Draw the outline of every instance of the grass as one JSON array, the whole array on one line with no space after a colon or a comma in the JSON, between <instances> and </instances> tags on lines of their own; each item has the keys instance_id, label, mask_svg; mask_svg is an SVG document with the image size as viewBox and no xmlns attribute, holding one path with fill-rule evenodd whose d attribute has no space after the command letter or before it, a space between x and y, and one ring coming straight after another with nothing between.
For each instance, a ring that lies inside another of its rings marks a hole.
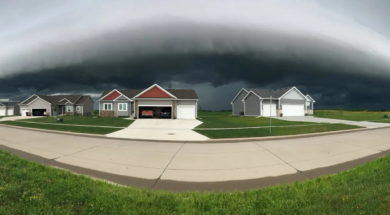
<instances>
[{"instance_id":1,"label":"grass","mask_svg":"<svg viewBox=\"0 0 390 215\"><path fill-rule=\"evenodd\" d=\"M134 120L129 120L119 117L101 117L93 116L89 117L81 116L62 116L60 117L48 117L36 118L25 120L24 121L36 122L49 123L58 123L56 118L63 118L64 122L58 124L74 124L81 125L103 126L124 127L128 127L133 121Z\"/></svg>"},{"instance_id":2,"label":"grass","mask_svg":"<svg viewBox=\"0 0 390 215\"><path fill-rule=\"evenodd\" d=\"M272 126L295 126L293 127L273 127L270 134L269 124L271 119L263 117L259 118L255 117L246 117L232 116L230 112L199 112L199 118L204 123L196 128L228 128L251 127L256 127L265 126L265 128L257 128L239 129L231 130L233 129L219 130L195 130L199 133L211 138L217 139L220 138L232 138L255 137L273 136L290 135L310 133L324 132L360 128L358 126L339 124L316 123L287 121L276 119L272 119Z\"/></svg>"},{"instance_id":3,"label":"grass","mask_svg":"<svg viewBox=\"0 0 390 215\"><path fill-rule=\"evenodd\" d=\"M64 122L57 122L57 117L46 117L29 119L21 121L6 121L0 122L0 124L4 124L24 127L63 131L79 133L100 134L106 134L121 130L121 128L109 128L97 127L100 126L127 127L134 121L132 120L128 120L120 117L116 118L112 117L94 117L72 116L63 116ZM71 125L87 125L82 127ZM56 125L45 124L43 123L53 123ZM33 123L26 123L28 122L35 122Z\"/></svg>"},{"instance_id":4,"label":"grass","mask_svg":"<svg viewBox=\"0 0 390 215\"><path fill-rule=\"evenodd\" d=\"M390 116L390 112L386 111L357 111L337 110L318 110L314 112L314 116L319 117L328 118L339 119L357 121L368 121L377 122L390 123L390 119L388 118L384 118L384 115L389 114Z\"/></svg>"},{"instance_id":5,"label":"grass","mask_svg":"<svg viewBox=\"0 0 390 215\"><path fill-rule=\"evenodd\" d=\"M62 131L79 133L98 134L106 134L121 130L120 128L112 128L92 127L94 126L86 127L82 127L65 125L61 125L61 124L57 125L43 124L28 123L21 121L2 121L4 122L0 122L0 124L4 124L9 125L24 127L33 128L43 129L52 130Z\"/></svg>"},{"instance_id":6,"label":"grass","mask_svg":"<svg viewBox=\"0 0 390 215\"><path fill-rule=\"evenodd\" d=\"M63 170L47 167L30 162L0 151L0 214L277 214L285 215L290 214L310 215L315 214L390 214L390 156L385 157L350 170L335 175L316 178L316 179L292 184L242 192L197 192L175 193L147 190L113 185L102 181L93 180L84 176L76 175Z\"/></svg>"}]
</instances>

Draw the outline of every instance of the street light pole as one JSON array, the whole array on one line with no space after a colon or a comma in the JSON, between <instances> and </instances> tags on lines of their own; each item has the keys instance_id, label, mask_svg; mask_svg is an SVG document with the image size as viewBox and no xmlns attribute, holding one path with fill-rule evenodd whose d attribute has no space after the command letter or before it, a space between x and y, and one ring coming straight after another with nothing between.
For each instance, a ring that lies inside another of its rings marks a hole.
<instances>
[{"instance_id":1,"label":"street light pole","mask_svg":"<svg viewBox=\"0 0 390 215\"><path fill-rule=\"evenodd\" d=\"M272 115L272 96L270 96L270 115L269 120L270 118L269 126L270 124L269 131L270 136L272 132L272 117L271 119Z\"/></svg>"}]
</instances>

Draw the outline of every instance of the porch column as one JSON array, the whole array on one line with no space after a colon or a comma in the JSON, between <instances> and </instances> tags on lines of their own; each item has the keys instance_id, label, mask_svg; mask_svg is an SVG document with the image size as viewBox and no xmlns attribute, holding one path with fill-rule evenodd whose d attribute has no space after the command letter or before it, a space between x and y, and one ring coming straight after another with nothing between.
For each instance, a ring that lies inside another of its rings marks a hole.
<instances>
[{"instance_id":1,"label":"porch column","mask_svg":"<svg viewBox=\"0 0 390 215\"><path fill-rule=\"evenodd\" d=\"M178 101L174 100L172 102L172 114L171 115L172 119L176 119L177 117L177 102Z\"/></svg>"},{"instance_id":2,"label":"porch column","mask_svg":"<svg viewBox=\"0 0 390 215\"><path fill-rule=\"evenodd\" d=\"M138 101L136 100L134 100L134 119L135 119L139 118L139 114Z\"/></svg>"}]
</instances>

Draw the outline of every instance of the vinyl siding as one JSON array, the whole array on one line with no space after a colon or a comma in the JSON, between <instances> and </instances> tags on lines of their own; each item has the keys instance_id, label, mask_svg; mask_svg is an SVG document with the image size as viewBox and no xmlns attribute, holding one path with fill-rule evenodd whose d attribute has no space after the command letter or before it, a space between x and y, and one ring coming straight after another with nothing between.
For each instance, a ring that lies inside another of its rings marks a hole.
<instances>
[{"instance_id":1,"label":"vinyl siding","mask_svg":"<svg viewBox=\"0 0 390 215\"><path fill-rule=\"evenodd\" d=\"M306 103L306 102L303 98L302 100L296 99L281 99L281 105L286 104L300 104L305 105Z\"/></svg>"},{"instance_id":2,"label":"vinyl siding","mask_svg":"<svg viewBox=\"0 0 390 215\"><path fill-rule=\"evenodd\" d=\"M292 90L282 97L282 99L286 99L299 100L305 100L306 102L306 98L302 95L295 89Z\"/></svg>"},{"instance_id":3,"label":"vinyl siding","mask_svg":"<svg viewBox=\"0 0 390 215\"><path fill-rule=\"evenodd\" d=\"M246 97L245 102L245 115L248 116L259 116L261 115L260 106L260 100L257 96L252 93L251 93Z\"/></svg>"},{"instance_id":4,"label":"vinyl siding","mask_svg":"<svg viewBox=\"0 0 390 215\"><path fill-rule=\"evenodd\" d=\"M30 104L29 105L21 106L22 108L29 109L30 114L32 111L32 109L46 109L47 113L50 115L52 115L52 109L51 104L40 98L38 98Z\"/></svg>"},{"instance_id":5,"label":"vinyl siding","mask_svg":"<svg viewBox=\"0 0 390 215\"><path fill-rule=\"evenodd\" d=\"M114 111L114 116L130 116L132 112L133 106L132 102L131 102L127 100L122 100L124 101L100 101L99 104L99 110L103 110L103 104L107 103L111 103L112 105L112 111ZM128 110L126 111L118 111L118 104L121 103L127 103L128 105Z\"/></svg>"},{"instance_id":6,"label":"vinyl siding","mask_svg":"<svg viewBox=\"0 0 390 215\"><path fill-rule=\"evenodd\" d=\"M94 110L94 103L91 99L87 99L84 103L85 104L80 105L82 106L83 115L85 116L88 115L92 115Z\"/></svg>"},{"instance_id":7,"label":"vinyl siding","mask_svg":"<svg viewBox=\"0 0 390 215\"><path fill-rule=\"evenodd\" d=\"M240 115L240 112L244 112L244 102L243 104L242 100L247 94L247 92L243 90L240 93L232 103L232 107L233 115Z\"/></svg>"}]
</instances>

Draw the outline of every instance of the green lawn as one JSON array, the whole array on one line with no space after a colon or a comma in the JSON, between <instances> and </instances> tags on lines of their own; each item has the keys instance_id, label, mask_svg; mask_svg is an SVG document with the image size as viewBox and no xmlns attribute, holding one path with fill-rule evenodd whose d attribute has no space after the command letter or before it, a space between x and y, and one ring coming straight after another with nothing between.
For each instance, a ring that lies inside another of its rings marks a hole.
<instances>
[{"instance_id":1,"label":"green lawn","mask_svg":"<svg viewBox=\"0 0 390 215\"><path fill-rule=\"evenodd\" d=\"M63 118L64 122L60 124L69 124L88 125L105 126L124 127L128 127L133 121L134 120L129 120L119 117L104 117L92 116L88 117L82 116L63 116L59 117L48 117L36 118L25 120L24 121L38 122L49 123L57 123L57 118Z\"/></svg>"},{"instance_id":2,"label":"green lawn","mask_svg":"<svg viewBox=\"0 0 390 215\"><path fill-rule=\"evenodd\" d=\"M112 128L92 127L82 127L65 125L61 125L61 124L57 125L43 124L28 123L21 121L2 121L4 122L0 122L0 124L4 124L9 125L24 127L33 128L43 129L52 130L62 131L79 133L100 134L106 134L121 130L120 128Z\"/></svg>"},{"instance_id":3,"label":"green lawn","mask_svg":"<svg viewBox=\"0 0 390 215\"><path fill-rule=\"evenodd\" d=\"M116 118L112 117L95 117L73 116L62 116L64 122L57 122L57 117L46 117L29 119L21 121L6 121L0 122L0 124L4 124L25 127L34 128L63 131L80 133L99 134L106 134L121 130L121 128L107 128L97 127L100 126L127 127L134 121L132 120L128 120L120 117ZM73 125L85 125L88 127L71 126ZM53 123L56 125L46 124L43 123ZM35 122L33 123L25 123L27 122ZM41 122L43 124L37 124Z\"/></svg>"},{"instance_id":4,"label":"green lawn","mask_svg":"<svg viewBox=\"0 0 390 215\"><path fill-rule=\"evenodd\" d=\"M270 130L268 127L271 119L263 117L259 118L255 117L246 117L232 116L230 112L199 112L199 119L204 123L196 128L228 128L251 127L255 127L266 126L263 128L234 129L218 130L200 130L194 129L199 133L211 138L217 139L220 138L230 138L253 137L275 136L288 135L323 132L359 128L358 126L339 124L316 123L287 121L276 119L272 119L271 122L272 126L296 126L294 127L274 127Z\"/></svg>"},{"instance_id":5,"label":"green lawn","mask_svg":"<svg viewBox=\"0 0 390 215\"><path fill-rule=\"evenodd\" d=\"M385 157L350 170L335 175L322 177L312 180L292 184L242 192L197 192L175 193L117 186L101 181L92 180L84 176L76 175L63 170L47 167L30 162L0 151L0 214L278 214L282 215L291 214L307 215L320 214L390 214L390 156Z\"/></svg>"},{"instance_id":6,"label":"green lawn","mask_svg":"<svg viewBox=\"0 0 390 215\"><path fill-rule=\"evenodd\" d=\"M389 114L390 116L390 112L386 111L388 112L382 111L384 112L376 111L356 111L336 110L318 110L314 112L314 116L318 117L329 118L348 120L357 121L370 121L379 122L390 123L390 119L388 118L384 118L384 115Z\"/></svg>"}]
</instances>

